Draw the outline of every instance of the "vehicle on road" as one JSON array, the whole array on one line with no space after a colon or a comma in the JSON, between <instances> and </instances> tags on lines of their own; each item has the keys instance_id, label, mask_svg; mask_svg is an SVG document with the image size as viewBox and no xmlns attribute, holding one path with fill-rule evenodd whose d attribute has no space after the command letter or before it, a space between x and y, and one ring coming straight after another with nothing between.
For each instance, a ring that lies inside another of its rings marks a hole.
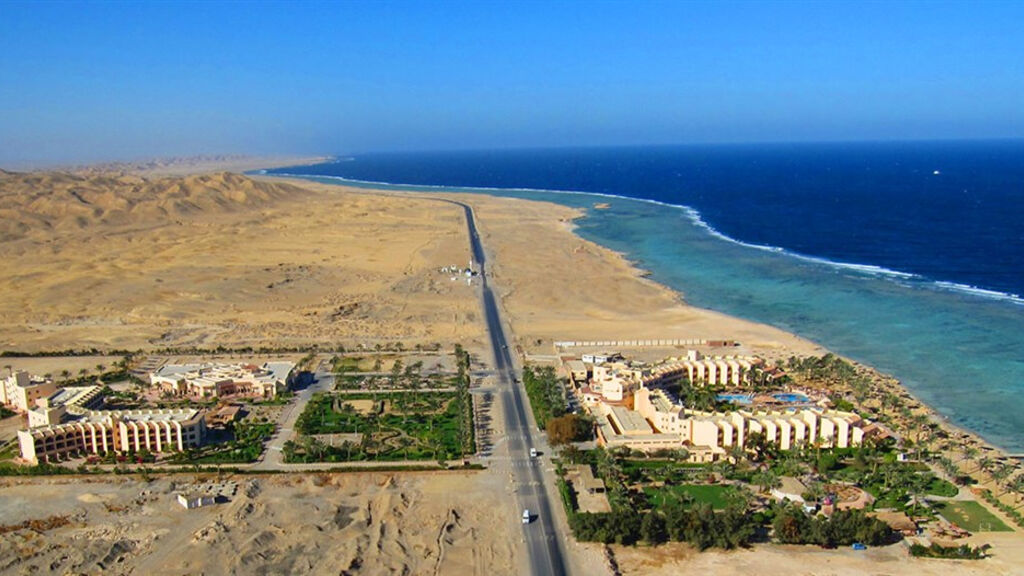
<instances>
[{"instance_id":1,"label":"vehicle on road","mask_svg":"<svg viewBox=\"0 0 1024 576\"><path fill-rule=\"evenodd\" d=\"M529 509L524 509L523 511L522 518L522 522L523 524L527 524L531 523L532 519Z\"/></svg>"},{"instance_id":2,"label":"vehicle on road","mask_svg":"<svg viewBox=\"0 0 1024 576\"><path fill-rule=\"evenodd\" d=\"M536 458L538 455L538 451L534 448L530 448L530 449L529 453L531 458Z\"/></svg>"}]
</instances>

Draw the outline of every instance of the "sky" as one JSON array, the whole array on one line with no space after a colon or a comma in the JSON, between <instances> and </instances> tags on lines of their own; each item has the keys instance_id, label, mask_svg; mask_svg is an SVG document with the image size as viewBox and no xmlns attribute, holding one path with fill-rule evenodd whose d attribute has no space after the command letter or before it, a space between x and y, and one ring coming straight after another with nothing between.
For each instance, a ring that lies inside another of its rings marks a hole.
<instances>
[{"instance_id":1,"label":"sky","mask_svg":"<svg viewBox=\"0 0 1024 576\"><path fill-rule=\"evenodd\" d=\"M135 159L202 154L346 154L375 151L728 142L1024 138L1024 35L1024 2L444 2L39 2L0 2L0 166Z\"/></svg>"}]
</instances>

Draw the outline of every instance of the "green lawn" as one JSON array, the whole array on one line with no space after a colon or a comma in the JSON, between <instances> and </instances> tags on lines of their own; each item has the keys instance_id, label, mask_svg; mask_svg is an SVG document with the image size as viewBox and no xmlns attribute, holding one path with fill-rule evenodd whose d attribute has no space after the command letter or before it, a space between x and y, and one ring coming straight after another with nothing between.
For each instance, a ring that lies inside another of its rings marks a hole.
<instances>
[{"instance_id":1,"label":"green lawn","mask_svg":"<svg viewBox=\"0 0 1024 576\"><path fill-rule=\"evenodd\" d=\"M659 508L665 505L668 500L674 500L683 499L686 494L696 503L706 502L716 509L722 509L727 506L731 495L735 493L735 488L731 486L713 485L699 485L685 484L660 487L645 487L644 491L652 507Z\"/></svg>"},{"instance_id":2,"label":"green lawn","mask_svg":"<svg viewBox=\"0 0 1024 576\"><path fill-rule=\"evenodd\" d=\"M304 435L347 433L364 434L364 442L360 445L334 451L332 458L343 460L381 460L432 459L439 457L454 459L473 450L472 410L463 408L456 392L426 392L419 392L346 394L341 396L326 394L315 394L296 423L296 429ZM368 413L359 412L348 403L355 400L374 400L373 409ZM465 392L465 400L471 401Z\"/></svg>"},{"instance_id":3,"label":"green lawn","mask_svg":"<svg viewBox=\"0 0 1024 576\"><path fill-rule=\"evenodd\" d=\"M936 504L935 509L948 520L955 523L960 527L973 532L981 531L983 524L986 531L1000 532L1005 531L1012 531L1011 529L979 503L974 501L949 501Z\"/></svg>"},{"instance_id":4,"label":"green lawn","mask_svg":"<svg viewBox=\"0 0 1024 576\"><path fill-rule=\"evenodd\" d=\"M707 469L707 465L684 462L678 462L670 460L622 460L621 465L622 471L631 482L662 481L672 479L678 482L685 481L701 470Z\"/></svg>"},{"instance_id":5,"label":"green lawn","mask_svg":"<svg viewBox=\"0 0 1024 576\"><path fill-rule=\"evenodd\" d=\"M947 481L937 477L932 479L932 480L926 488L927 494L931 495L947 497L952 497L958 495L958 490L956 486Z\"/></svg>"}]
</instances>

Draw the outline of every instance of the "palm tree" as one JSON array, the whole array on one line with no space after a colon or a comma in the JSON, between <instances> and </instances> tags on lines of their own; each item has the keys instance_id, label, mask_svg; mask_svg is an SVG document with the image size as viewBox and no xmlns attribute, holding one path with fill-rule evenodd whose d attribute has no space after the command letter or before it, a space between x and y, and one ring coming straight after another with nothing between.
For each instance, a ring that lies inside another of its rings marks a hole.
<instances>
[{"instance_id":1,"label":"palm tree","mask_svg":"<svg viewBox=\"0 0 1024 576\"><path fill-rule=\"evenodd\" d=\"M1021 501L1021 497L1024 496L1024 474L1022 474L1017 476L1010 481L1010 488L1015 494L1015 501L1019 503Z\"/></svg>"},{"instance_id":2,"label":"palm tree","mask_svg":"<svg viewBox=\"0 0 1024 576\"><path fill-rule=\"evenodd\" d=\"M955 462L948 457L944 456L939 459L938 464L945 474L954 480L959 474L959 469Z\"/></svg>"},{"instance_id":3,"label":"palm tree","mask_svg":"<svg viewBox=\"0 0 1024 576\"><path fill-rule=\"evenodd\" d=\"M1003 485L1011 476L1015 469L1011 464L1002 464L995 468L991 474L991 476L997 487L997 488Z\"/></svg>"},{"instance_id":4,"label":"palm tree","mask_svg":"<svg viewBox=\"0 0 1024 576\"><path fill-rule=\"evenodd\" d=\"M759 487L762 493L767 493L771 489L781 486L781 480L777 475L770 471L759 471L751 476L751 482Z\"/></svg>"},{"instance_id":5,"label":"palm tree","mask_svg":"<svg viewBox=\"0 0 1024 576\"><path fill-rule=\"evenodd\" d=\"M977 461L978 465L977 471L987 473L991 470L995 463L993 459L986 455L981 458Z\"/></svg>"}]
</instances>

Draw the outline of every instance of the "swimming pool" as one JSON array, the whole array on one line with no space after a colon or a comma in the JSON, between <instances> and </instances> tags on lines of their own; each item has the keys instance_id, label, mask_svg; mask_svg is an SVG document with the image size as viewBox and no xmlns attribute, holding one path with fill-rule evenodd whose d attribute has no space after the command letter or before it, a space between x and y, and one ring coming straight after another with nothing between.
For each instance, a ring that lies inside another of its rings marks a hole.
<instances>
[{"instance_id":1,"label":"swimming pool","mask_svg":"<svg viewBox=\"0 0 1024 576\"><path fill-rule=\"evenodd\" d=\"M737 404L751 404L753 401L753 395L747 394L738 394L734 393L730 394L725 393L716 395L716 399L721 402L729 402Z\"/></svg>"},{"instance_id":2,"label":"swimming pool","mask_svg":"<svg viewBox=\"0 0 1024 576\"><path fill-rule=\"evenodd\" d=\"M772 397L781 402L787 403L798 404L811 403L811 399L807 395L800 393L777 393L772 395Z\"/></svg>"}]
</instances>

